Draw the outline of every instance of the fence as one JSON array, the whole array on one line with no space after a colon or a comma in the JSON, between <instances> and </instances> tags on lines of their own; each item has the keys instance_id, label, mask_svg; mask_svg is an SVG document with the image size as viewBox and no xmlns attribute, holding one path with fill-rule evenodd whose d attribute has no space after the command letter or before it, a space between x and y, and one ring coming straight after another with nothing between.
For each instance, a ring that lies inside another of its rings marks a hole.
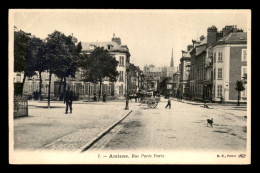
<instances>
[{"instance_id":1,"label":"fence","mask_svg":"<svg viewBox=\"0 0 260 173\"><path fill-rule=\"evenodd\" d=\"M13 114L15 119L17 117L28 116L28 102L27 98L23 97L14 97L14 112Z\"/></svg>"}]
</instances>

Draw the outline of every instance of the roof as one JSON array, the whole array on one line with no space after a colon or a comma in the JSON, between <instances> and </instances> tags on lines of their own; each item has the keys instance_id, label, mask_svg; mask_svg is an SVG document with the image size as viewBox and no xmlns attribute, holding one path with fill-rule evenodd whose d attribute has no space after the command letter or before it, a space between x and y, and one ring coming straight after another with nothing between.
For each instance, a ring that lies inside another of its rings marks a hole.
<instances>
[{"instance_id":1,"label":"roof","mask_svg":"<svg viewBox=\"0 0 260 173\"><path fill-rule=\"evenodd\" d=\"M200 47L200 45L204 45L207 44L207 37L203 39L199 45Z\"/></svg>"},{"instance_id":2,"label":"roof","mask_svg":"<svg viewBox=\"0 0 260 173\"><path fill-rule=\"evenodd\" d=\"M117 43L113 41L108 41L106 42L82 42L82 51L92 51L94 50L90 49L90 46L103 47L105 48L103 49L107 49L108 44L109 45L113 46L107 51L128 51L128 49L126 45L120 45Z\"/></svg>"},{"instance_id":3,"label":"roof","mask_svg":"<svg viewBox=\"0 0 260 173\"><path fill-rule=\"evenodd\" d=\"M205 45L207 44L207 38L204 38L199 45L195 46L197 47L201 47L203 48L200 48L196 49L196 56L200 55L201 54L206 51L206 47L207 48ZM202 47L203 45L204 47Z\"/></svg>"},{"instance_id":4,"label":"roof","mask_svg":"<svg viewBox=\"0 0 260 173\"><path fill-rule=\"evenodd\" d=\"M221 39L212 45L212 47L217 46L215 45L226 44L246 44L247 42L247 32L237 32L235 33L231 33Z\"/></svg>"}]
</instances>

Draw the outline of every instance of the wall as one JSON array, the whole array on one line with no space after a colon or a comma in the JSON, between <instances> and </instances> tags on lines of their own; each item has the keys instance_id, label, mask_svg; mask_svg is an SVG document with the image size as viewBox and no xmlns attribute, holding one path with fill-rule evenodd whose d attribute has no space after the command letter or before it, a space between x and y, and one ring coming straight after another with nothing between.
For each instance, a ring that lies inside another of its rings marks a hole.
<instances>
[{"instance_id":1,"label":"wall","mask_svg":"<svg viewBox=\"0 0 260 173\"><path fill-rule=\"evenodd\" d=\"M238 93L237 92L235 89L235 84L237 80L241 80L241 66L247 66L247 62L241 62L242 49L246 49L246 46L238 46L234 47L231 47L230 50L230 76L229 99L232 100L237 100Z\"/></svg>"}]
</instances>

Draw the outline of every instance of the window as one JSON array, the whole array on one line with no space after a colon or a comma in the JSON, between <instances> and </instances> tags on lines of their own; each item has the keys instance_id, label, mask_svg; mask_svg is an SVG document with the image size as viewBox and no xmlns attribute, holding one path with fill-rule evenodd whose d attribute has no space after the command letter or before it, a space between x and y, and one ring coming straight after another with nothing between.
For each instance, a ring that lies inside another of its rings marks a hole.
<instances>
[{"instance_id":1,"label":"window","mask_svg":"<svg viewBox=\"0 0 260 173\"><path fill-rule=\"evenodd\" d=\"M85 94L88 95L89 95L89 85L85 84L85 88L84 86L85 90Z\"/></svg>"},{"instance_id":2,"label":"window","mask_svg":"<svg viewBox=\"0 0 260 173\"><path fill-rule=\"evenodd\" d=\"M16 82L19 82L20 84L21 80L21 74L17 74L17 78Z\"/></svg>"},{"instance_id":3,"label":"window","mask_svg":"<svg viewBox=\"0 0 260 173\"><path fill-rule=\"evenodd\" d=\"M39 84L36 84L36 91L40 90L39 89Z\"/></svg>"},{"instance_id":4,"label":"window","mask_svg":"<svg viewBox=\"0 0 260 173\"><path fill-rule=\"evenodd\" d=\"M216 77L216 72L214 67L213 74L213 78L215 81Z\"/></svg>"},{"instance_id":5,"label":"window","mask_svg":"<svg viewBox=\"0 0 260 173\"><path fill-rule=\"evenodd\" d=\"M122 96L123 94L123 85L122 83L120 87L119 85L119 95Z\"/></svg>"},{"instance_id":6,"label":"window","mask_svg":"<svg viewBox=\"0 0 260 173\"><path fill-rule=\"evenodd\" d=\"M120 67L121 66L124 66L124 56L120 56L119 59L120 57L119 62Z\"/></svg>"},{"instance_id":7,"label":"window","mask_svg":"<svg viewBox=\"0 0 260 173\"><path fill-rule=\"evenodd\" d=\"M241 77L244 77L245 74L247 74L247 67L246 66L242 66L241 69Z\"/></svg>"},{"instance_id":8,"label":"window","mask_svg":"<svg viewBox=\"0 0 260 173\"><path fill-rule=\"evenodd\" d=\"M242 49L242 61L247 61L247 49Z\"/></svg>"},{"instance_id":9,"label":"window","mask_svg":"<svg viewBox=\"0 0 260 173\"><path fill-rule=\"evenodd\" d=\"M30 82L28 85L28 92L31 93L32 91L32 84Z\"/></svg>"},{"instance_id":10,"label":"window","mask_svg":"<svg viewBox=\"0 0 260 173\"><path fill-rule=\"evenodd\" d=\"M45 87L45 93L48 93L48 84L46 84Z\"/></svg>"},{"instance_id":11,"label":"window","mask_svg":"<svg viewBox=\"0 0 260 173\"><path fill-rule=\"evenodd\" d=\"M119 81L123 81L123 71L120 71L119 74Z\"/></svg>"},{"instance_id":12,"label":"window","mask_svg":"<svg viewBox=\"0 0 260 173\"><path fill-rule=\"evenodd\" d=\"M94 94L93 93L93 86L90 86L90 95Z\"/></svg>"},{"instance_id":13,"label":"window","mask_svg":"<svg viewBox=\"0 0 260 173\"><path fill-rule=\"evenodd\" d=\"M108 85L107 88L107 94L111 95L111 85Z\"/></svg>"},{"instance_id":14,"label":"window","mask_svg":"<svg viewBox=\"0 0 260 173\"><path fill-rule=\"evenodd\" d=\"M218 62L222 62L222 52L218 52Z\"/></svg>"},{"instance_id":15,"label":"window","mask_svg":"<svg viewBox=\"0 0 260 173\"><path fill-rule=\"evenodd\" d=\"M217 88L217 96L220 97L222 96L222 85L218 85Z\"/></svg>"},{"instance_id":16,"label":"window","mask_svg":"<svg viewBox=\"0 0 260 173\"><path fill-rule=\"evenodd\" d=\"M222 79L222 68L218 68L218 79Z\"/></svg>"},{"instance_id":17,"label":"window","mask_svg":"<svg viewBox=\"0 0 260 173\"><path fill-rule=\"evenodd\" d=\"M96 86L96 92L99 93L100 87L98 86Z\"/></svg>"},{"instance_id":18,"label":"window","mask_svg":"<svg viewBox=\"0 0 260 173\"><path fill-rule=\"evenodd\" d=\"M213 57L213 62L216 63L216 52L214 52Z\"/></svg>"},{"instance_id":19,"label":"window","mask_svg":"<svg viewBox=\"0 0 260 173\"><path fill-rule=\"evenodd\" d=\"M213 85L212 96L215 97L215 85Z\"/></svg>"}]
</instances>

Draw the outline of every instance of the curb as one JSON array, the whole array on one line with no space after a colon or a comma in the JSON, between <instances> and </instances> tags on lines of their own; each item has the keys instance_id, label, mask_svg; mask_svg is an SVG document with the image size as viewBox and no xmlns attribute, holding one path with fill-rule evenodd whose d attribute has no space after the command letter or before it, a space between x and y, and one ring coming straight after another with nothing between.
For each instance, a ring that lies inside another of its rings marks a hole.
<instances>
[{"instance_id":1,"label":"curb","mask_svg":"<svg viewBox=\"0 0 260 173\"><path fill-rule=\"evenodd\" d=\"M124 117L117 121L109 127L104 130L95 137L92 139L86 144L81 147L80 148L78 151L78 152L82 152L81 153L87 150L88 149L94 144L101 138L105 135L118 124L128 116L132 111L131 109Z\"/></svg>"}]
</instances>

